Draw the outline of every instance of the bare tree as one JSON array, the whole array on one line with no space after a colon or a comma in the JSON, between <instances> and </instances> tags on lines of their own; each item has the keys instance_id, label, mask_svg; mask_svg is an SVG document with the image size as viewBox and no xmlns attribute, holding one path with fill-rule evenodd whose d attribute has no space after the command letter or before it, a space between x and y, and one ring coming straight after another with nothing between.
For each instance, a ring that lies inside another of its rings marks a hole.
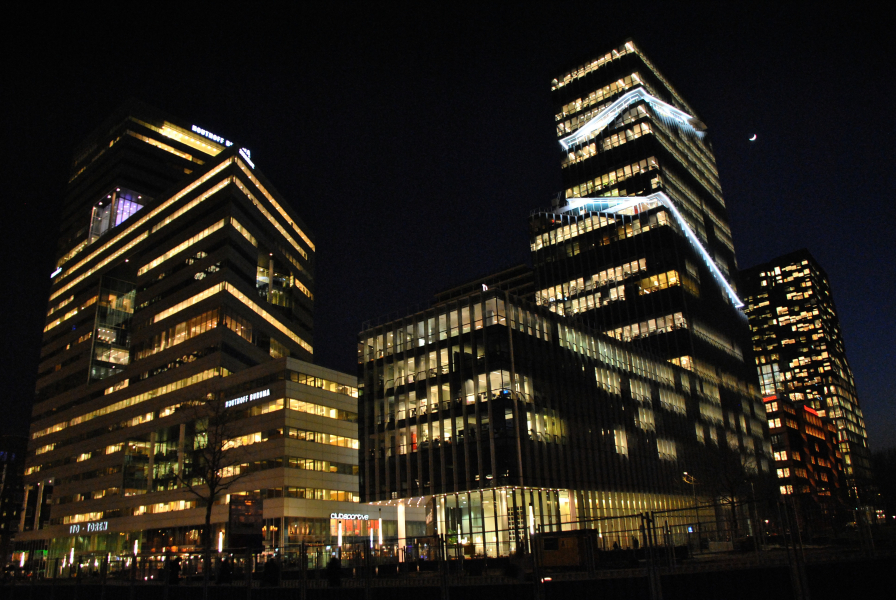
<instances>
[{"instance_id":1,"label":"bare tree","mask_svg":"<svg viewBox=\"0 0 896 600\"><path fill-rule=\"evenodd\" d=\"M720 446L715 451L707 454L703 467L702 478L706 483L707 487L728 510L728 520L732 538L736 538L738 530L737 509L737 502L742 493L749 489L749 482L758 474L756 459L752 456L746 456L726 446Z\"/></svg>"},{"instance_id":2,"label":"bare tree","mask_svg":"<svg viewBox=\"0 0 896 600\"><path fill-rule=\"evenodd\" d=\"M192 429L192 436L188 436L189 446L184 448L184 467L173 474L179 486L195 496L199 505L205 509L202 539L205 585L209 580L213 541L211 521L213 506L236 482L248 474L248 469L240 469L248 454L236 436L235 425L243 415L241 411L228 407L222 392L218 391L219 386L216 382L206 386L190 400L183 403L177 410L188 414L188 427Z\"/></svg>"}]
</instances>

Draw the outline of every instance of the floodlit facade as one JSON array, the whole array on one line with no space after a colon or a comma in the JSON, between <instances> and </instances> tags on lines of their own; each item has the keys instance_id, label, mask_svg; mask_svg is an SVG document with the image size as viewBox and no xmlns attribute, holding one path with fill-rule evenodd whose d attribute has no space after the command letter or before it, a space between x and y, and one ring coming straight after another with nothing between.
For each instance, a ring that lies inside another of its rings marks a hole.
<instances>
[{"instance_id":1,"label":"floodlit facade","mask_svg":"<svg viewBox=\"0 0 896 600\"><path fill-rule=\"evenodd\" d=\"M328 540L339 524L330 513L358 515L356 378L313 365L314 242L311 233L289 205L255 167L250 151L198 126L180 122L146 106L133 103L102 125L76 153L63 210L58 260L52 281L26 461L24 509L17 539L20 561L81 556L196 549L204 519L202 504L181 485L175 475L188 472L204 434L187 405L211 391L224 398L233 423L227 445L242 458L227 473L240 479L215 504L212 519L216 544L223 547ZM346 534L368 533L360 518L345 524Z\"/></svg>"},{"instance_id":2,"label":"floodlit facade","mask_svg":"<svg viewBox=\"0 0 896 600\"><path fill-rule=\"evenodd\" d=\"M763 395L777 395L795 402L804 402L820 415L830 417L837 426L839 450L843 454L845 474L855 492L870 480L870 453L865 425L852 373L848 363L838 317L827 275L807 250L803 249L777 258L743 271L746 309L752 331L753 353Z\"/></svg>"}]
</instances>

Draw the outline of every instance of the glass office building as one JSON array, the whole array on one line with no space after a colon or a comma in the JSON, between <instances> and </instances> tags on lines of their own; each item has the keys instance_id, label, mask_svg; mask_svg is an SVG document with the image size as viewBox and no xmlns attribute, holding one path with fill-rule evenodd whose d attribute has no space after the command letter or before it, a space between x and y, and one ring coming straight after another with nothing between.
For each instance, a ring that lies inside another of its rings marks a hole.
<instances>
[{"instance_id":1,"label":"glass office building","mask_svg":"<svg viewBox=\"0 0 896 600\"><path fill-rule=\"evenodd\" d=\"M641 512L693 507L690 487L682 483L682 471L710 472L704 458L721 444L735 450L765 474L769 468L765 414L761 400L746 402L737 414L722 406L721 383L666 361L501 290L487 290L446 302L402 319L366 327L359 336L359 430L361 453L362 501L381 504L408 503L426 507L427 533L447 535L478 554L507 555L532 532L595 528L609 541L639 528L635 518L620 519ZM681 512L669 521L693 521L693 513Z\"/></svg>"}]
</instances>

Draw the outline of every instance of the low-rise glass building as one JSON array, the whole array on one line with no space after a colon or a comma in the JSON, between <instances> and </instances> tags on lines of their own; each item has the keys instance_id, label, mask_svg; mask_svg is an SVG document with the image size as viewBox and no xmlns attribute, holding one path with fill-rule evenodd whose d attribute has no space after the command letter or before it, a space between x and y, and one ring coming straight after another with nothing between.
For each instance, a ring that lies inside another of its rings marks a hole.
<instances>
[{"instance_id":1,"label":"low-rise glass building","mask_svg":"<svg viewBox=\"0 0 896 600\"><path fill-rule=\"evenodd\" d=\"M707 479L713 471L712 458L724 449L755 474L770 472L765 410L758 396L732 380L718 379L671 364L539 306L498 290L487 290L456 299L391 322L366 326L359 336L359 434L362 502L419 504L426 507L427 530L472 546L471 553L505 556L533 532L594 527L606 540L627 539L640 525L638 512L684 509L712 500ZM685 470L704 480L699 491L682 480ZM692 522L696 515L682 511L669 516L670 522ZM722 402L722 395L739 397L740 403Z\"/></svg>"}]
</instances>

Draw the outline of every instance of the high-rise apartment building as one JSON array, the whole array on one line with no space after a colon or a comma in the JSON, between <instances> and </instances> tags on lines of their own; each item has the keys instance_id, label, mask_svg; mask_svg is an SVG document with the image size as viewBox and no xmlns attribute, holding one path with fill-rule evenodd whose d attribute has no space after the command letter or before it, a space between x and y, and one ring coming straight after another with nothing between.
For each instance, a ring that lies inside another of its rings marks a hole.
<instances>
[{"instance_id":1,"label":"high-rise apartment building","mask_svg":"<svg viewBox=\"0 0 896 600\"><path fill-rule=\"evenodd\" d=\"M359 336L359 376L364 389L359 411L363 500L425 501L433 513L426 518L443 533L460 532L480 546L477 551L499 554L519 540L516 528L612 527L599 519L632 512L689 506L691 490L680 486L683 470L698 478L701 498L713 497L710 481L722 462L743 473L771 473L766 415L751 366L744 362L750 334L736 289L737 267L716 167L704 124L631 41L620 48L574 68L552 82L565 191L550 209L533 212L529 222L535 282L535 304L513 295L511 286L490 289L489 280L502 281L500 272L455 288L428 310L367 328Z\"/></svg>"},{"instance_id":2,"label":"high-rise apartment building","mask_svg":"<svg viewBox=\"0 0 896 600\"><path fill-rule=\"evenodd\" d=\"M263 535L275 546L304 539L326 541L336 524L330 513L356 514L358 494L355 378L312 365L315 244L307 227L254 165L250 152L199 126L183 123L143 105L131 104L104 123L76 153L62 215L58 260L52 281L26 461L24 507L18 541L29 560L98 554L195 548L199 542L205 511L179 478L201 459L195 454L209 435L189 406L211 391L224 401L232 424L225 445L243 458L226 472L241 479L214 502L211 532L221 545L230 545L232 535ZM346 526L346 533L367 532L358 518Z\"/></svg>"},{"instance_id":3,"label":"high-rise apartment building","mask_svg":"<svg viewBox=\"0 0 896 600\"><path fill-rule=\"evenodd\" d=\"M837 425L839 449L843 456L847 478L852 488L858 491L870 478L870 453L865 425L856 390L854 378L848 363L840 325L827 275L807 250L803 249L742 271L746 309L752 331L752 346L762 394L768 396L776 394L792 401L804 402L820 414L832 418Z\"/></svg>"}]
</instances>

